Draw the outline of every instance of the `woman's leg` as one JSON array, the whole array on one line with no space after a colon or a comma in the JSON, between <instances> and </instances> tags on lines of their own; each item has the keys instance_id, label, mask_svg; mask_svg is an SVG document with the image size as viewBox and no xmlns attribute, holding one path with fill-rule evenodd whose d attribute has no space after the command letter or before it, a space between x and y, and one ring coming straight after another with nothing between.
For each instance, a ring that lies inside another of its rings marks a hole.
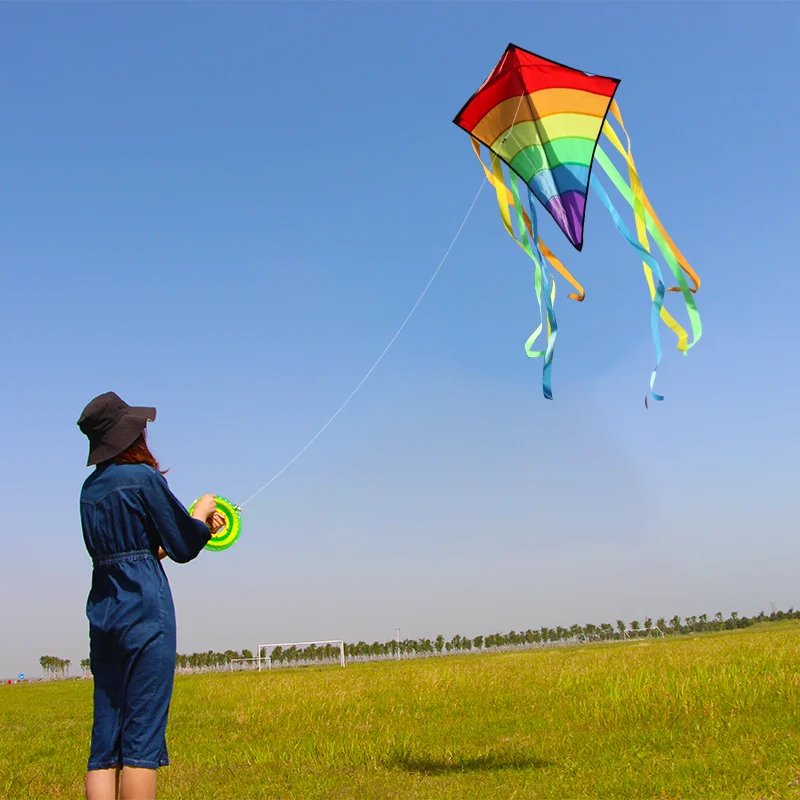
<instances>
[{"instance_id":1,"label":"woman's leg","mask_svg":"<svg viewBox=\"0 0 800 800\"><path fill-rule=\"evenodd\" d=\"M176 655L174 617L170 620L171 614L165 614L166 620L162 620L162 630L154 635L151 627L142 625L139 631L132 631L148 638L141 643L132 636L133 644L128 662L125 684L126 688L124 718L121 730L122 776L122 798L126 797L126 775L129 769L136 769L132 776L142 773L140 777L131 777L131 781L151 781L154 792L157 768L168 766L169 760L165 736L173 687Z\"/></svg>"},{"instance_id":2,"label":"woman's leg","mask_svg":"<svg viewBox=\"0 0 800 800\"><path fill-rule=\"evenodd\" d=\"M85 786L87 800L117 800L119 789L119 768L108 769L94 770L87 772Z\"/></svg>"},{"instance_id":3,"label":"woman's leg","mask_svg":"<svg viewBox=\"0 0 800 800\"><path fill-rule=\"evenodd\" d=\"M119 800L156 800L156 787L157 769L129 767L122 768Z\"/></svg>"},{"instance_id":4,"label":"woman's leg","mask_svg":"<svg viewBox=\"0 0 800 800\"><path fill-rule=\"evenodd\" d=\"M93 721L90 752L85 783L87 800L117 800L119 789L119 774L121 758L119 747L120 725L120 710L122 703L122 669L115 652L113 637L90 624L90 657L93 676Z\"/></svg>"}]
</instances>

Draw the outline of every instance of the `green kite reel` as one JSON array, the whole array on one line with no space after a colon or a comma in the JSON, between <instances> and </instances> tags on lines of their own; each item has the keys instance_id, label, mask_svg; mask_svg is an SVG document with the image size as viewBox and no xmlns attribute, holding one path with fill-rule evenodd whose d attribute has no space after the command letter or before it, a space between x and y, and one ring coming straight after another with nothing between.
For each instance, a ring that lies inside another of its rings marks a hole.
<instances>
[{"instance_id":1,"label":"green kite reel","mask_svg":"<svg viewBox=\"0 0 800 800\"><path fill-rule=\"evenodd\" d=\"M230 548L238 538L241 532L241 508L222 496L215 496L217 511L226 519L226 524L218 531L214 533L204 549L212 551L221 551ZM193 512L197 500L195 500L188 509L189 513Z\"/></svg>"}]
</instances>

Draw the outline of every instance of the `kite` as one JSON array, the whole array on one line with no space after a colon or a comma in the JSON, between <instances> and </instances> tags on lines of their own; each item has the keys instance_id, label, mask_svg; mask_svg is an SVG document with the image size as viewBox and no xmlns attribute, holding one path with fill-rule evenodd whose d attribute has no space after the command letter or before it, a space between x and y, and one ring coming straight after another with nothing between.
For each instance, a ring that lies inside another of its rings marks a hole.
<instances>
[{"instance_id":1,"label":"kite","mask_svg":"<svg viewBox=\"0 0 800 800\"><path fill-rule=\"evenodd\" d=\"M588 194L590 187L611 216L619 233L641 258L652 301L651 324L657 361L650 378L650 392L657 401L665 399L653 390L661 355L659 317L677 337L677 349L685 355L700 339L702 328L694 297L701 281L660 222L641 185L631 150L632 145L614 96L621 80L585 73L510 44L491 73L452 121L469 134L488 181L495 189L502 222L508 233L534 262L534 284L540 312L540 324L524 345L529 358L543 357L543 394L552 400L551 372L558 327L554 311L556 284L547 263L576 289L568 297L582 303L585 290L539 237L535 202L540 203L576 250L582 251ZM597 175L599 167L634 211L636 235L629 230ZM692 331L692 339L664 306L666 292L682 292ZM679 285L666 288L660 266L650 252L650 235ZM622 157L627 165L628 179L623 178L600 143L602 135ZM547 337L545 350L533 349L546 321ZM626 140L625 146L608 119L609 111L621 128ZM486 166L481 155L481 144L489 150L490 166ZM521 182L526 186L527 209L523 207ZM511 208L515 215L518 237L513 230ZM547 312L542 313L542 294ZM505 178L503 163L510 174Z\"/></svg>"},{"instance_id":2,"label":"kite","mask_svg":"<svg viewBox=\"0 0 800 800\"><path fill-rule=\"evenodd\" d=\"M214 533L204 549L217 552L230 548L238 538L241 532L241 508L222 496L215 496L217 510L226 519L226 524L218 531ZM191 515L197 501L191 504L188 510Z\"/></svg>"}]
</instances>

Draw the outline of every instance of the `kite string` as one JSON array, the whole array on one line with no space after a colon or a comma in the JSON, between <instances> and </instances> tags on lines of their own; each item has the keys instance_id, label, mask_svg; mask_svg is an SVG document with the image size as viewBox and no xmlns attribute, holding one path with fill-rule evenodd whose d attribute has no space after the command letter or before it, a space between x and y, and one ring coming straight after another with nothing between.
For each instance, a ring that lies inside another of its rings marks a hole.
<instances>
[{"instance_id":1,"label":"kite string","mask_svg":"<svg viewBox=\"0 0 800 800\"><path fill-rule=\"evenodd\" d=\"M467 222L487 181L485 176L466 214L449 245L445 253L422 292L406 317L392 338L364 376L347 398L330 418L314 436L295 456L266 483L239 506L243 507L267 488L291 466L319 437L344 409L377 367L400 334L416 310L444 264Z\"/></svg>"}]
</instances>

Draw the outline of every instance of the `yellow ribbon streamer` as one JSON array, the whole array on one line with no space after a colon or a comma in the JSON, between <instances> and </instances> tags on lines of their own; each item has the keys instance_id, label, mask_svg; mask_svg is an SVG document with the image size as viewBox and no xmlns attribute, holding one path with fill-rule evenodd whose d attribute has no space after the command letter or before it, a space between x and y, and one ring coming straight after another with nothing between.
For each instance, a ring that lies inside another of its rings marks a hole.
<instances>
[{"instance_id":1,"label":"yellow ribbon streamer","mask_svg":"<svg viewBox=\"0 0 800 800\"><path fill-rule=\"evenodd\" d=\"M627 154L616 133L606 121L603 131L607 137L625 159L628 165L629 181L634 197L634 212L637 237L641 246L650 253L649 238L647 233L644 212L646 197L634 163L630 143L630 138L621 120L616 101L612 101L612 113L619 120L627 139ZM678 338L678 350L686 352L688 348L688 333L666 309L663 305L659 315L666 325ZM649 265L643 260L642 264L652 301L655 297L656 291L652 271ZM671 288L666 290L675 292L676 288ZM654 221L660 225L654 216Z\"/></svg>"},{"instance_id":2,"label":"yellow ribbon streamer","mask_svg":"<svg viewBox=\"0 0 800 800\"><path fill-rule=\"evenodd\" d=\"M689 291L695 295L699 289L701 280L664 228L657 216L644 191L636 169L630 146L630 138L623 121L620 109L614 99L611 106L612 113L620 125L626 137L627 143L627 152L616 133L607 120L603 128L603 132L626 161L629 169L630 183L635 196L645 207L675 256L683 271L687 274L694 285ZM667 292L677 292L681 291L680 287L668 287ZM637 209L637 232L640 224L640 215ZM644 224L643 214L641 224Z\"/></svg>"},{"instance_id":3,"label":"yellow ribbon streamer","mask_svg":"<svg viewBox=\"0 0 800 800\"><path fill-rule=\"evenodd\" d=\"M486 170L487 177L495 188L499 210L504 226L511 237L523 250L527 255L531 255L522 242L518 240L514 232L510 216L509 205L514 205L513 195L505 184L500 159L494 152L490 152L491 164L491 171ZM540 322L535 331L531 334L526 343L526 351L530 357L537 357L545 355L545 351L533 351L532 346L543 330L543 322L540 316ZM534 258L535 266L535 280L537 299L541 316L541 266Z\"/></svg>"}]
</instances>

